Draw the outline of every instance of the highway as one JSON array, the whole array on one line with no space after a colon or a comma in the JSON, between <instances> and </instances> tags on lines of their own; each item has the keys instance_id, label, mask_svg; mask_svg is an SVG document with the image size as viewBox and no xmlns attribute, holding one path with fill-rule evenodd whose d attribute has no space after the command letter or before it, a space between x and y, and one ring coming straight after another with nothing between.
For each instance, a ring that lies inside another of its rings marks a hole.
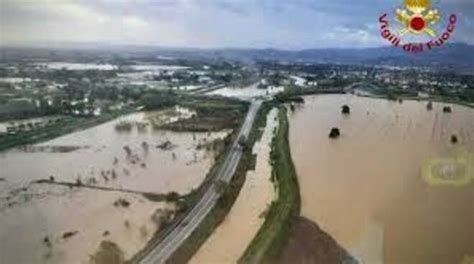
<instances>
[{"instance_id":1,"label":"highway","mask_svg":"<svg viewBox=\"0 0 474 264\"><path fill-rule=\"evenodd\" d=\"M212 183L199 201L193 208L181 221L177 222L174 226L166 235L140 262L145 264L154 263L165 263L168 258L176 251L202 222L216 204L220 196L216 191ZM221 180L227 183L229 183L236 170L242 154L242 148L239 143L239 139L243 136L248 138L254 122L257 113L263 101L256 100L252 102L244 122L238 135L235 139L231 148L223 164L215 178L214 182Z\"/></svg>"}]
</instances>

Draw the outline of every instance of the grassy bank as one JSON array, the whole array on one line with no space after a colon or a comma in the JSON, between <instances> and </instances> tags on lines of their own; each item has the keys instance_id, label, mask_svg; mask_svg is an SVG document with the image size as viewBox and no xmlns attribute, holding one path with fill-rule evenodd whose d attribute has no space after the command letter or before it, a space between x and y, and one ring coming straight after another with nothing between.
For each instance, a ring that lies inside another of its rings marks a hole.
<instances>
[{"instance_id":1,"label":"grassy bank","mask_svg":"<svg viewBox=\"0 0 474 264\"><path fill-rule=\"evenodd\" d=\"M222 195L217 204L201 224L191 235L181 247L173 254L169 260L169 263L184 263L188 262L201 246L224 219L232 207L245 181L245 178L248 170L252 170L255 168L256 158L252 153L252 147L260 138L266 125L266 118L268 113L271 109L271 105L264 104L259 111L256 117L255 123L248 139L248 143L244 150L236 171L230 183L222 188Z\"/></svg>"},{"instance_id":2,"label":"grassy bank","mask_svg":"<svg viewBox=\"0 0 474 264\"><path fill-rule=\"evenodd\" d=\"M42 142L67 134L77 131L86 129L111 120L121 115L129 113L131 111L121 111L119 112L106 114L96 117L66 117L61 119L53 124L27 131L19 132L13 135L5 135L0 137L0 152L18 146L38 143Z\"/></svg>"},{"instance_id":3,"label":"grassy bank","mask_svg":"<svg viewBox=\"0 0 474 264\"><path fill-rule=\"evenodd\" d=\"M272 168L272 176L278 188L278 200L274 201L269 210L264 223L255 237L240 259L238 263L271 263L273 258L276 257L286 243L290 233L291 226L299 215L300 207L300 196L296 173L291 156L290 148L288 139L289 137L289 125L286 113L286 108L281 107L278 116L279 126L276 134L272 142L271 160Z\"/></svg>"}]
</instances>

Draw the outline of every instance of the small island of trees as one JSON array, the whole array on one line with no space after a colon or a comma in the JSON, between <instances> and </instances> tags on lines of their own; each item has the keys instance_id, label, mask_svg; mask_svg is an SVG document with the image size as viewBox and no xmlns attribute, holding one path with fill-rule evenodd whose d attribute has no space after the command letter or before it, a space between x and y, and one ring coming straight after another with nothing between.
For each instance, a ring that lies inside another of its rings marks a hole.
<instances>
[{"instance_id":1,"label":"small island of trees","mask_svg":"<svg viewBox=\"0 0 474 264\"><path fill-rule=\"evenodd\" d=\"M454 144L458 143L458 137L456 135L452 135L451 138L451 143Z\"/></svg>"},{"instance_id":2,"label":"small island of trees","mask_svg":"<svg viewBox=\"0 0 474 264\"><path fill-rule=\"evenodd\" d=\"M443 112L446 113L451 113L452 111L452 110L450 106L444 106L443 108Z\"/></svg>"},{"instance_id":3,"label":"small island of trees","mask_svg":"<svg viewBox=\"0 0 474 264\"><path fill-rule=\"evenodd\" d=\"M339 137L340 136L340 132L339 128L333 127L335 128L332 128L329 134L329 138L330 138L334 139Z\"/></svg>"},{"instance_id":4,"label":"small island of trees","mask_svg":"<svg viewBox=\"0 0 474 264\"><path fill-rule=\"evenodd\" d=\"M348 105L344 105L340 108L342 108L342 114L350 114L351 110L349 106Z\"/></svg>"},{"instance_id":5,"label":"small island of trees","mask_svg":"<svg viewBox=\"0 0 474 264\"><path fill-rule=\"evenodd\" d=\"M433 109L433 105L431 101L428 102L426 107L428 111L429 111Z\"/></svg>"}]
</instances>

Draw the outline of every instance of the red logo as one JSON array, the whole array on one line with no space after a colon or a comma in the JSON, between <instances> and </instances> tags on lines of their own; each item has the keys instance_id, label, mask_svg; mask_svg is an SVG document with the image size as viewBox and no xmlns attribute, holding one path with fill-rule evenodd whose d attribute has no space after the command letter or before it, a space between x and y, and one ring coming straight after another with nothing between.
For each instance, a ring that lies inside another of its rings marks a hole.
<instances>
[{"instance_id":1,"label":"red logo","mask_svg":"<svg viewBox=\"0 0 474 264\"><path fill-rule=\"evenodd\" d=\"M417 53L427 50L431 50L435 48L440 47L446 43L451 37L454 32L457 20L457 16L455 14L451 14L447 20L448 24L440 36L432 27L439 23L442 17L438 9L431 8L430 0L404 0L405 5L403 9L401 8L396 9L395 14L395 21L402 28L396 32L390 27L389 17L387 13L382 14L379 18L381 36L388 41L395 47L401 47L404 51ZM403 38L407 37L412 35L412 38L424 38L429 37L429 41L419 42L403 42Z\"/></svg>"}]
</instances>

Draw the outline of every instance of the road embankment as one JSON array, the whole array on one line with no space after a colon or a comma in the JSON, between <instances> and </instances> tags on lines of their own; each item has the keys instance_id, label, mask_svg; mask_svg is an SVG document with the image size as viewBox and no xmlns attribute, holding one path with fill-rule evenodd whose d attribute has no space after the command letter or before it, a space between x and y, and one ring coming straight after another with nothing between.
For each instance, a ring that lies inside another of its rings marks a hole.
<instances>
[{"instance_id":1,"label":"road embankment","mask_svg":"<svg viewBox=\"0 0 474 264\"><path fill-rule=\"evenodd\" d=\"M255 169L247 172L245 182L235 202L225 220L211 235L192 258L190 264L209 263L236 263L253 239L264 222L266 213L269 207L276 196L274 186L271 180L271 172L270 157L271 143L278 124L277 114L279 109L273 108L266 117L266 125L263 131L263 135L254 146L252 152L257 157Z\"/></svg>"},{"instance_id":2,"label":"road embankment","mask_svg":"<svg viewBox=\"0 0 474 264\"><path fill-rule=\"evenodd\" d=\"M239 259L239 263L271 263L272 261L284 247L290 235L291 228L299 215L300 209L300 196L296 171L292 160L289 142L289 123L286 108L281 107L278 114L279 125L272 143L272 150L270 155L272 168L272 177L278 191L278 198L272 204L266 216L265 222L245 252L243 256Z\"/></svg>"},{"instance_id":3,"label":"road embankment","mask_svg":"<svg viewBox=\"0 0 474 264\"><path fill-rule=\"evenodd\" d=\"M247 171L254 170L256 159L252 152L252 147L260 138L266 125L266 118L272 107L264 103L260 108L255 118L254 125L250 133L246 143L243 149L242 155L234 175L228 184L222 184L220 187L222 194L216 205L199 226L183 244L172 255L168 260L169 263L187 263L203 244L207 239L222 222L225 218L231 209L240 192L241 189L244 184Z\"/></svg>"}]
</instances>

